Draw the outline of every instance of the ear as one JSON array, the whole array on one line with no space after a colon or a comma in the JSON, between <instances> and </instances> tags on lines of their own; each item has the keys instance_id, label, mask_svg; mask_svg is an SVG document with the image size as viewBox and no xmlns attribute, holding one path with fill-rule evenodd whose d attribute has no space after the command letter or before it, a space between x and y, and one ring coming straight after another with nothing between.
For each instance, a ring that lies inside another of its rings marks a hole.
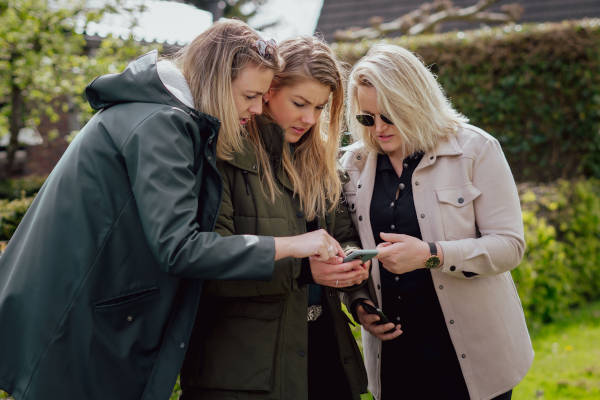
<instances>
[{"instance_id":1,"label":"ear","mask_svg":"<svg viewBox=\"0 0 600 400\"><path fill-rule=\"evenodd\" d=\"M271 87L263 96L263 99L266 104L269 100L270 100L273 95L274 91L275 90Z\"/></svg>"}]
</instances>

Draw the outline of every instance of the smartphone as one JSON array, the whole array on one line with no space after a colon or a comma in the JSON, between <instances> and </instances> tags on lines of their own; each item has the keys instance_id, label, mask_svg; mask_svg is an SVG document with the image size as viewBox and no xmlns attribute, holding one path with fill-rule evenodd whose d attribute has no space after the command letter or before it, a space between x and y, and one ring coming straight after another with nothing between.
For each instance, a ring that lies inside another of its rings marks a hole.
<instances>
[{"instance_id":1,"label":"smartphone","mask_svg":"<svg viewBox=\"0 0 600 400\"><path fill-rule=\"evenodd\" d=\"M361 250L357 250L353 251L343 259L344 263L360 258L363 263L369 260L374 257L378 254L378 250L374 249L371 250L367 249L363 249Z\"/></svg>"},{"instance_id":2,"label":"smartphone","mask_svg":"<svg viewBox=\"0 0 600 400\"><path fill-rule=\"evenodd\" d=\"M370 314L375 314L379 316L380 320L375 323L378 325L385 324L390 322L390 321L381 309L377 308L370 304L365 301L359 301L357 305L361 305L366 312Z\"/></svg>"}]
</instances>

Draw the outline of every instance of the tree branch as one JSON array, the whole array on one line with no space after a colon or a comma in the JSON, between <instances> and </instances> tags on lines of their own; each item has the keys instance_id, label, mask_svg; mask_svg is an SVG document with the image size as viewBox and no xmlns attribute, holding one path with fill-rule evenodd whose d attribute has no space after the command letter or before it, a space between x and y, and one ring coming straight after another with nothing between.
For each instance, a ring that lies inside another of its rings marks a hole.
<instances>
[{"instance_id":1,"label":"tree branch","mask_svg":"<svg viewBox=\"0 0 600 400\"><path fill-rule=\"evenodd\" d=\"M375 39L392 34L411 35L416 35L427 32L433 32L440 23L457 20L490 23L505 23L517 21L522 14L523 8L517 4L506 5L502 7L501 12L489 12L483 11L500 0L480 0L474 5L458 9L450 0L436 0L431 3L426 3L417 9L385 24L381 17L375 17L370 20L371 27L361 28L352 28L345 30L339 30L335 32L334 37L336 41L358 41L364 39Z\"/></svg>"}]
</instances>

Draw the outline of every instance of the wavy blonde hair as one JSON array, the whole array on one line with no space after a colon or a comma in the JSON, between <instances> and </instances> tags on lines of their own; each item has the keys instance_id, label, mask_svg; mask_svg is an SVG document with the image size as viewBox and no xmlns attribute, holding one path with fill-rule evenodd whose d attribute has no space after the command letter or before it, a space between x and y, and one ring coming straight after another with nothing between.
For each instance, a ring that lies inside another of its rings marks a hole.
<instances>
[{"instance_id":1,"label":"wavy blonde hair","mask_svg":"<svg viewBox=\"0 0 600 400\"><path fill-rule=\"evenodd\" d=\"M294 187L294 195L298 196L301 207L309 221L335 209L340 199L341 185L337 167L337 154L341 136L340 128L342 120L344 95L344 90L341 66L330 48L322 41L314 37L301 37L284 41L277 47L284 64L283 70L275 75L270 88L276 90L285 86L292 86L313 79L331 89L329 101L320 118L312 128L304 134L292 153L289 146L284 146L282 158L283 167ZM278 193L268 155L261 143L256 124L251 124L248 129L250 138L257 150L257 156L261 171L261 178L269 190L273 203ZM264 112L269 117L269 105L266 104Z\"/></svg>"},{"instance_id":2,"label":"wavy blonde hair","mask_svg":"<svg viewBox=\"0 0 600 400\"><path fill-rule=\"evenodd\" d=\"M217 157L224 159L231 159L233 153L241 151L243 147L242 129L233 97L232 84L242 69L249 64L254 65L277 72L280 68L280 60L276 50L271 47L262 56L258 51L257 42L261 39L257 32L241 21L229 19L224 19L215 23L176 54L175 62L181 70L190 87L196 109L204 113L217 117L221 123L217 144Z\"/></svg>"},{"instance_id":3,"label":"wavy blonde hair","mask_svg":"<svg viewBox=\"0 0 600 400\"><path fill-rule=\"evenodd\" d=\"M454 109L435 77L417 56L408 50L397 45L377 44L372 47L365 56L354 65L349 77L347 107L347 117L348 125L355 139L362 139L367 147L380 153L384 152L376 141L369 133L368 129L355 119L355 115L361 113L358 103L358 86L375 87L379 112L389 117L399 131L403 145L403 154L407 156L418 151L432 151L438 141L456 133L461 124L468 122L467 118Z\"/></svg>"}]
</instances>

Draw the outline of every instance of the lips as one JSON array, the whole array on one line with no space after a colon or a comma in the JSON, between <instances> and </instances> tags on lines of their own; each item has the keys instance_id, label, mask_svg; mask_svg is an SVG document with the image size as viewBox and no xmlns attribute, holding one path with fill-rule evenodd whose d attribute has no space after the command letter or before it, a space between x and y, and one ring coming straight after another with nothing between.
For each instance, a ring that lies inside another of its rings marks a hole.
<instances>
[{"instance_id":1,"label":"lips","mask_svg":"<svg viewBox=\"0 0 600 400\"><path fill-rule=\"evenodd\" d=\"M240 118L240 123L243 125L247 124L250 120L250 118Z\"/></svg>"},{"instance_id":2,"label":"lips","mask_svg":"<svg viewBox=\"0 0 600 400\"><path fill-rule=\"evenodd\" d=\"M299 135L304 133L306 132L308 128L291 127L292 131L297 134Z\"/></svg>"},{"instance_id":3,"label":"lips","mask_svg":"<svg viewBox=\"0 0 600 400\"><path fill-rule=\"evenodd\" d=\"M392 139L394 135L378 135L377 138L380 141L388 141Z\"/></svg>"}]
</instances>

